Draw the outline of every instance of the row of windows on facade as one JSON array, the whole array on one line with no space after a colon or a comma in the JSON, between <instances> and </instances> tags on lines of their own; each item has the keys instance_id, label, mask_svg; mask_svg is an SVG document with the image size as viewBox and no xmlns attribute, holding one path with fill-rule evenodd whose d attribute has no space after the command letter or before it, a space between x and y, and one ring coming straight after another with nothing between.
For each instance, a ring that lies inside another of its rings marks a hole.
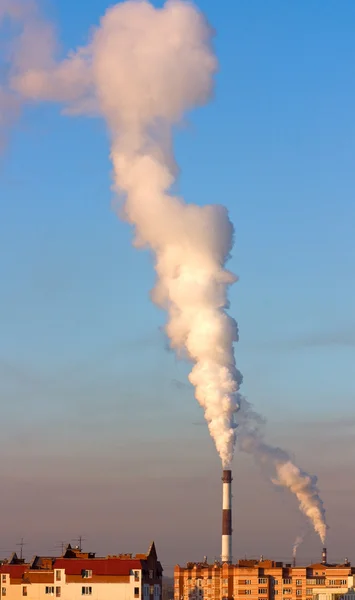
<instances>
[{"instance_id":1,"label":"row of windows on facade","mask_svg":"<svg viewBox=\"0 0 355 600\"><path fill-rule=\"evenodd\" d=\"M187 598L190 600L196 597L194 595L190 595L188 596L184 596L180 597L183 599ZM313 595L312 590L307 590L306 594L313 598ZM227 596L223 596L222 599L223 600L229 600L231 599ZM292 598L288 597L286 597L282 600L292 600ZM265 600L265 597L258 597L258 600ZM177 596L176 594L175 598L179 598L178 594ZM277 594L277 591L274 593Z\"/></svg>"},{"instance_id":2,"label":"row of windows on facade","mask_svg":"<svg viewBox=\"0 0 355 600\"><path fill-rule=\"evenodd\" d=\"M160 590L159 586L155 586L144 586L143 591L144 596L154 595L156 597L160 595ZM45 594L54 596L61 597L61 586L45 586ZM92 586L82 586L82 595L92 595ZM134 590L134 594L135 598L140 598L140 588L135 586ZM28 586L22 586L22 596L27 597L28 593ZM2 596L7 596L7 588L2 586Z\"/></svg>"},{"instance_id":3,"label":"row of windows on facade","mask_svg":"<svg viewBox=\"0 0 355 600\"><path fill-rule=\"evenodd\" d=\"M240 590L238 595L251 595L254 593L250 590ZM258 593L261 594L267 594L270 592L266 589L263 589L259 588ZM283 589L283 595L293 594L291 589ZM307 588L306 591L306 595L308 596L312 596L313 592L312 588ZM303 594L302 590L297 588L296 592L296 596L302 596ZM278 595L279 594L278 590L274 590L274 595ZM286 598L282 599L286 600Z\"/></svg>"},{"instance_id":4,"label":"row of windows on facade","mask_svg":"<svg viewBox=\"0 0 355 600\"><path fill-rule=\"evenodd\" d=\"M92 578L92 570L82 570L81 574L83 578ZM55 577L56 581L61 581L62 579L62 571L60 570L56 570L55 573ZM133 573L135 582L140 580L139 574L139 571L134 571ZM2 574L2 583L6 583L7 581L7 576L6 574ZM151 580L153 577L153 571L149 571L149 576Z\"/></svg>"},{"instance_id":5,"label":"row of windows on facade","mask_svg":"<svg viewBox=\"0 0 355 600\"><path fill-rule=\"evenodd\" d=\"M45 594L58 597L61 597L61 587L55 586L57 587L51 586L46 586L45 589ZM82 595L91 595L92 593L92 587L83 586L82 589ZM23 585L22 590L22 596L27 597L28 593L28 587ZM2 596L6 596L7 591L7 587L3 587L2 590Z\"/></svg>"},{"instance_id":6,"label":"row of windows on facade","mask_svg":"<svg viewBox=\"0 0 355 600\"><path fill-rule=\"evenodd\" d=\"M248 596L255 595L253 591L249 589L244 590L239 590L237 595L250 595ZM198 596L201 597L203 596L203 590L199 589L190 594L190 598L194 598ZM258 595L268 595L269 593L268 588L258 588ZM284 588L282 591L283 596L287 596L293 593L291 588ZM306 596L313 596L313 588L306 588ZM302 589L296 589L296 596L302 597L303 593ZM212 590L207 590L207 596L212 596ZM279 595L279 590L273 590L274 595ZM286 597L282 599L286 600Z\"/></svg>"},{"instance_id":7,"label":"row of windows on facade","mask_svg":"<svg viewBox=\"0 0 355 600\"><path fill-rule=\"evenodd\" d=\"M45 594L54 596L55 595L57 597L61 597L61 587L59 586L46 586L45 589ZM91 595L92 593L92 588L90 587L83 586L82 589L82 595ZM23 585L22 590L22 596L27 597L28 593L28 587ZM7 594L7 588L3 586L2 591L2 596L6 596Z\"/></svg>"},{"instance_id":8,"label":"row of windows on facade","mask_svg":"<svg viewBox=\"0 0 355 600\"><path fill-rule=\"evenodd\" d=\"M268 595L269 591L267 588L259 588L258 590L258 594L261 595ZM240 590L238 595L253 595L253 594L252 590ZM193 597L200 596L204 595L202 590L198 590L194 593L189 596ZM283 589L283 594L287 596L287 595L292 594L292 590L290 589ZM302 596L302 590L297 590L296 593L297 596ZM307 589L305 593L310 593L311 596L312 594L312 590ZM278 591L276 590L274 595L278 595ZM211 595L211 592L209 592L208 595Z\"/></svg>"},{"instance_id":9,"label":"row of windows on facade","mask_svg":"<svg viewBox=\"0 0 355 600\"><path fill-rule=\"evenodd\" d=\"M82 574L81 572L83 578L92 578L92 570L82 570ZM140 575L139 571L134 571L133 573L135 582L140 580ZM61 581L61 572L60 570L56 570L56 581ZM153 571L149 571L149 578L152 579L153 577Z\"/></svg>"},{"instance_id":10,"label":"row of windows on facade","mask_svg":"<svg viewBox=\"0 0 355 600\"><path fill-rule=\"evenodd\" d=\"M190 600L196 598L196 596L194 595L191 595L187 596L182 596L182 598L188 598ZM223 595L222 600L230 600L228 596L224 596ZM258 600L265 600L265 597L259 597ZM285 598L282 600L293 600L289 597ZM176 595L175 598L177 598L180 596Z\"/></svg>"},{"instance_id":11,"label":"row of windows on facade","mask_svg":"<svg viewBox=\"0 0 355 600\"><path fill-rule=\"evenodd\" d=\"M252 590L248 589L246 590L239 590L239 595L251 595L253 594ZM269 592L268 588L259 588L258 590L258 594L262 595L263 594L268 594ZM285 588L282 590L282 594L288 596L286 595L292 594L292 589L290 588ZM302 593L302 589L297 589L296 592L296 596L302 596L303 592ZM307 588L306 590L306 594L312 595L312 588ZM279 594L279 590L274 590L274 594L277 595Z\"/></svg>"},{"instance_id":12,"label":"row of windows on facade","mask_svg":"<svg viewBox=\"0 0 355 600\"><path fill-rule=\"evenodd\" d=\"M323 585L326 583L324 578L306 578L306 584ZM259 584L267 584L269 580L274 586L279 585L279 580L274 578L259 578L258 581ZM340 580L328 580L327 584L332 586L339 585L347 585L347 579L342 579ZM212 576L209 576L206 582L200 578L195 580L198 586L199 587L203 587L203 583L206 587L208 581L212 580ZM252 585L253 581L249 579L245 580L240 580L241 579L234 581L240 585ZM284 585L288 585L292 584L292 578L285 578L281 581ZM302 586L305 580L298 579L295 580L296 586ZM229 580L226 578L222 580L223 586L228 585ZM194 585L190 576L188 582L192 581L187 585ZM179 587L179 582L177 579L175 582L175 587ZM215 580L216 584L219 580Z\"/></svg>"}]
</instances>

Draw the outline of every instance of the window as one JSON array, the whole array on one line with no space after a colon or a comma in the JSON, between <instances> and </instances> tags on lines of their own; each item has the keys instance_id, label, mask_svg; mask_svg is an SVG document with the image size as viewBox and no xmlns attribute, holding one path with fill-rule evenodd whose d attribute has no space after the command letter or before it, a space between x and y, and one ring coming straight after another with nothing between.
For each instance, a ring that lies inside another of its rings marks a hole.
<instances>
[{"instance_id":1,"label":"window","mask_svg":"<svg viewBox=\"0 0 355 600\"><path fill-rule=\"evenodd\" d=\"M82 595L91 595L92 593L92 587L88 587L84 586L82 588Z\"/></svg>"},{"instance_id":2,"label":"window","mask_svg":"<svg viewBox=\"0 0 355 600\"><path fill-rule=\"evenodd\" d=\"M134 579L135 581L139 581L139 571L134 571Z\"/></svg>"},{"instance_id":3,"label":"window","mask_svg":"<svg viewBox=\"0 0 355 600\"><path fill-rule=\"evenodd\" d=\"M297 589L296 591L296 595L299 596L303 595L302 594L302 590L301 589Z\"/></svg>"},{"instance_id":4,"label":"window","mask_svg":"<svg viewBox=\"0 0 355 600\"><path fill-rule=\"evenodd\" d=\"M246 589L248 590L245 590L245 595L251 595L252 591L250 589Z\"/></svg>"},{"instance_id":5,"label":"window","mask_svg":"<svg viewBox=\"0 0 355 600\"><path fill-rule=\"evenodd\" d=\"M268 589L266 588L259 588L258 591L259 594L266 594L268 593Z\"/></svg>"},{"instance_id":6,"label":"window","mask_svg":"<svg viewBox=\"0 0 355 600\"><path fill-rule=\"evenodd\" d=\"M85 578L92 578L92 570L83 570L82 573L82 577Z\"/></svg>"},{"instance_id":7,"label":"window","mask_svg":"<svg viewBox=\"0 0 355 600\"><path fill-rule=\"evenodd\" d=\"M340 583L340 585L347 585L348 581L347 583L347 580L341 580Z\"/></svg>"},{"instance_id":8,"label":"window","mask_svg":"<svg viewBox=\"0 0 355 600\"><path fill-rule=\"evenodd\" d=\"M149 570L149 578L152 579L153 579L153 570Z\"/></svg>"},{"instance_id":9,"label":"window","mask_svg":"<svg viewBox=\"0 0 355 600\"><path fill-rule=\"evenodd\" d=\"M2 587L2 596L6 596L6 588L4 587Z\"/></svg>"},{"instance_id":10,"label":"window","mask_svg":"<svg viewBox=\"0 0 355 600\"><path fill-rule=\"evenodd\" d=\"M54 586L46 586L45 590L45 594L54 595Z\"/></svg>"},{"instance_id":11,"label":"window","mask_svg":"<svg viewBox=\"0 0 355 600\"><path fill-rule=\"evenodd\" d=\"M267 579L265 578L259 578L259 584L267 584Z\"/></svg>"},{"instance_id":12,"label":"window","mask_svg":"<svg viewBox=\"0 0 355 600\"><path fill-rule=\"evenodd\" d=\"M61 597L61 587L56 587L56 596L57 598Z\"/></svg>"},{"instance_id":13,"label":"window","mask_svg":"<svg viewBox=\"0 0 355 600\"><path fill-rule=\"evenodd\" d=\"M323 578L316 578L316 585L324 585L325 583L325 579Z\"/></svg>"},{"instance_id":14,"label":"window","mask_svg":"<svg viewBox=\"0 0 355 600\"><path fill-rule=\"evenodd\" d=\"M139 587L135 587L134 590L134 594L135 598L139 597L140 588Z\"/></svg>"},{"instance_id":15,"label":"window","mask_svg":"<svg viewBox=\"0 0 355 600\"><path fill-rule=\"evenodd\" d=\"M278 580L276 579L274 579L273 583L275 584L273 585L278 585Z\"/></svg>"},{"instance_id":16,"label":"window","mask_svg":"<svg viewBox=\"0 0 355 600\"><path fill-rule=\"evenodd\" d=\"M6 574L2 574L2 582L5 583L6 583Z\"/></svg>"},{"instance_id":17,"label":"window","mask_svg":"<svg viewBox=\"0 0 355 600\"><path fill-rule=\"evenodd\" d=\"M290 594L292 593L292 589L288 588L284 588L283 590L283 594Z\"/></svg>"},{"instance_id":18,"label":"window","mask_svg":"<svg viewBox=\"0 0 355 600\"><path fill-rule=\"evenodd\" d=\"M22 596L27 596L27 586L23 586L22 591Z\"/></svg>"},{"instance_id":19,"label":"window","mask_svg":"<svg viewBox=\"0 0 355 600\"><path fill-rule=\"evenodd\" d=\"M61 581L61 572L60 570L56 570L56 581Z\"/></svg>"},{"instance_id":20,"label":"window","mask_svg":"<svg viewBox=\"0 0 355 600\"><path fill-rule=\"evenodd\" d=\"M286 584L291 584L291 579L289 578L285 578L287 579L283 579L283 583Z\"/></svg>"},{"instance_id":21,"label":"window","mask_svg":"<svg viewBox=\"0 0 355 600\"><path fill-rule=\"evenodd\" d=\"M306 595L312 595L313 591L312 593L312 588L306 588Z\"/></svg>"},{"instance_id":22,"label":"window","mask_svg":"<svg viewBox=\"0 0 355 600\"><path fill-rule=\"evenodd\" d=\"M252 581L250 580L245 580L245 584L247 585L251 585Z\"/></svg>"},{"instance_id":23,"label":"window","mask_svg":"<svg viewBox=\"0 0 355 600\"><path fill-rule=\"evenodd\" d=\"M296 581L296 585L300 585L298 586L302 585L302 580L297 579Z\"/></svg>"}]
</instances>

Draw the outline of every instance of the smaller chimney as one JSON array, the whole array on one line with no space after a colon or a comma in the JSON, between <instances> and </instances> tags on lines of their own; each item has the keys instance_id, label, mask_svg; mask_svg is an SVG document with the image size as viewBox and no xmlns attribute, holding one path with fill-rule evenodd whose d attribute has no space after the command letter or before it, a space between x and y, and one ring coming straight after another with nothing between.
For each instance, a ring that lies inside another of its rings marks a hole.
<instances>
[{"instance_id":1,"label":"smaller chimney","mask_svg":"<svg viewBox=\"0 0 355 600\"><path fill-rule=\"evenodd\" d=\"M322 553L322 564L326 565L327 563L327 549L325 548L323 548Z\"/></svg>"}]
</instances>

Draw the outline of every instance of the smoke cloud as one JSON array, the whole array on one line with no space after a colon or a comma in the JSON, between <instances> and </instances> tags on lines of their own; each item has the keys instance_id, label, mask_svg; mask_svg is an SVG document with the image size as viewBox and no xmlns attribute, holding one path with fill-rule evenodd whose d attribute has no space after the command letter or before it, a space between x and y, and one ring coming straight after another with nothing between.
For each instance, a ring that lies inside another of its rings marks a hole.
<instances>
[{"instance_id":1,"label":"smoke cloud","mask_svg":"<svg viewBox=\"0 0 355 600\"><path fill-rule=\"evenodd\" d=\"M168 313L165 330L173 350L192 361L193 365L189 378L195 389L195 396L203 408L210 432L224 466L230 464L235 444L235 430L233 416L237 408L238 373L236 369L233 344L238 338L237 324L226 312L228 306L227 291L237 278L224 267L233 245L233 228L226 209L220 205L197 206L169 193L176 173L172 144L172 128L181 121L187 111L206 102L210 96L217 64L211 45L212 31L203 17L193 5L176 0L168 0L162 9L157 9L145 0L132 0L110 7L92 34L88 45L80 48L55 65L21 68L11 79L12 88L19 96L28 100L62 102L65 111L74 114L102 115L106 121L111 139L111 158L113 165L114 188L123 198L124 218L135 227L135 246L150 249L154 255L157 280L152 295L153 301Z\"/></svg>"},{"instance_id":2,"label":"smoke cloud","mask_svg":"<svg viewBox=\"0 0 355 600\"><path fill-rule=\"evenodd\" d=\"M21 114L21 109L24 99L12 85L13 79L28 69L49 68L53 65L53 59L56 48L54 31L52 25L44 20L40 14L36 3L29 0L0 0L0 32L2 39L0 58L0 150L5 146L9 131Z\"/></svg>"},{"instance_id":3,"label":"smoke cloud","mask_svg":"<svg viewBox=\"0 0 355 600\"><path fill-rule=\"evenodd\" d=\"M289 489L297 498L301 512L307 516L312 524L315 531L319 536L324 545L327 529L325 511L317 484L317 478L308 474L293 463L288 453L283 449L266 444L259 426L264 423L264 419L253 410L245 398L240 397L240 404L241 408L237 416L238 428L238 446L241 451L251 454L258 463L272 472L271 480L275 485ZM303 536L295 542L296 549L303 540Z\"/></svg>"},{"instance_id":4,"label":"smoke cloud","mask_svg":"<svg viewBox=\"0 0 355 600\"><path fill-rule=\"evenodd\" d=\"M177 0L168 0L163 8L157 9L145 0L130 0L110 8L93 31L88 43L57 63L54 59L55 46L51 29L40 22L31 10L21 30L9 77L8 90L20 100L61 102L66 113L102 116L105 120L110 134L114 189L122 199L123 216L134 227L136 247L149 249L154 256L157 279L151 299L168 314L165 330L173 350L194 363L189 378L195 389L196 398L203 409L208 426L224 467L232 461L238 427L240 449L253 455L259 462L274 467L273 482L290 490L297 496L302 512L310 519L323 542L326 531L324 510L317 487L317 480L295 466L286 451L266 445L258 428L262 420L243 399L243 410L239 411L241 398L238 393L242 378L236 367L233 344L238 340L237 323L226 313L229 306L227 293L237 277L225 267L232 250L234 231L226 209L221 205L197 206L169 193L177 171L173 153L172 130L190 109L205 103L210 97L217 64L211 45L212 32L202 15L190 4Z\"/></svg>"},{"instance_id":5,"label":"smoke cloud","mask_svg":"<svg viewBox=\"0 0 355 600\"><path fill-rule=\"evenodd\" d=\"M304 535L301 535L297 536L293 545L293 549L292 552L293 558L295 558L297 553L298 547L302 544L304 539Z\"/></svg>"}]
</instances>

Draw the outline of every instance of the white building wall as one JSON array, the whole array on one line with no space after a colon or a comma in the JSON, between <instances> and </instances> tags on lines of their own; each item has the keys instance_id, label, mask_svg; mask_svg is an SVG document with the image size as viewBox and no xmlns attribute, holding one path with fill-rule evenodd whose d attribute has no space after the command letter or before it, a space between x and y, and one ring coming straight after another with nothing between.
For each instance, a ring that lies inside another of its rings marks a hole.
<instances>
[{"instance_id":1,"label":"white building wall","mask_svg":"<svg viewBox=\"0 0 355 600\"><path fill-rule=\"evenodd\" d=\"M328 590L324 590L324 588L313 588L313 597L317 600L335 600L341 596L342 600L355 600L355 590L354 592L355 577L351 576L352 577L348 577L348 582L346 586L336 587L332 587Z\"/></svg>"},{"instance_id":2,"label":"white building wall","mask_svg":"<svg viewBox=\"0 0 355 600\"><path fill-rule=\"evenodd\" d=\"M19 585L2 584L6 589L6 596L1 598L1 600L53 600L57 598L61 600L149 600L149 590L150 586L144 586L147 595L143 596L141 580L141 572L139 572L139 581L135 581L134 575L130 576L130 581L126 583L124 582L98 582L89 578L83 578L78 582L74 582L67 583L64 571L61 571L61 580L57 580L55 571L54 574L54 583L30 583ZM91 588L91 594L82 594L82 587L87 588ZM154 600L160 600L160 590L155 590ZM53 593L46 593L46 587L54 588ZM135 595L135 588L139 588L139 596ZM60 597L56 593L56 588L60 588ZM23 595L23 588L26 588L27 595Z\"/></svg>"},{"instance_id":3,"label":"white building wall","mask_svg":"<svg viewBox=\"0 0 355 600\"><path fill-rule=\"evenodd\" d=\"M61 595L61 600L133 600L136 598L134 592L135 587L139 587L139 600L142 598L141 590L139 582L120 583L101 583L93 582L89 579L84 579L79 583L67 583L62 586ZM91 594L82 594L82 587L87 588L91 588ZM33 600L37 599L29 599Z\"/></svg>"}]
</instances>

